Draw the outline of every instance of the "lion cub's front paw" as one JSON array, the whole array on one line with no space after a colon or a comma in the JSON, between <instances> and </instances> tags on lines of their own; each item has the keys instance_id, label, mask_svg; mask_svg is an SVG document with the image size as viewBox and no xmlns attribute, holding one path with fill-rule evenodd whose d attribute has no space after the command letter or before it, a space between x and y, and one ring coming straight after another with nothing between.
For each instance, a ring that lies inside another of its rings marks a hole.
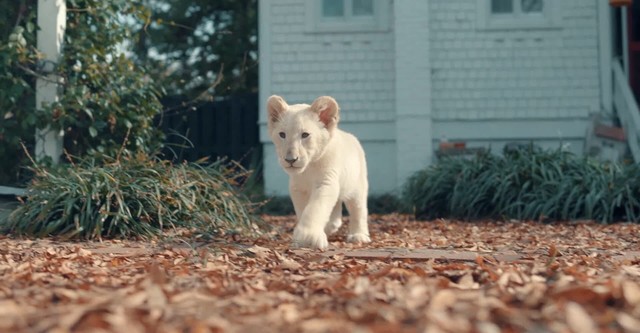
<instances>
[{"instance_id":1,"label":"lion cub's front paw","mask_svg":"<svg viewBox=\"0 0 640 333\"><path fill-rule=\"evenodd\" d=\"M371 242L369 235L362 233L355 233L353 234L349 234L347 237L347 242L354 243L367 243Z\"/></svg>"},{"instance_id":2,"label":"lion cub's front paw","mask_svg":"<svg viewBox=\"0 0 640 333\"><path fill-rule=\"evenodd\" d=\"M323 230L316 231L305 228L295 228L293 236L293 247L306 247L316 249L326 249L329 244L326 235Z\"/></svg>"}]
</instances>

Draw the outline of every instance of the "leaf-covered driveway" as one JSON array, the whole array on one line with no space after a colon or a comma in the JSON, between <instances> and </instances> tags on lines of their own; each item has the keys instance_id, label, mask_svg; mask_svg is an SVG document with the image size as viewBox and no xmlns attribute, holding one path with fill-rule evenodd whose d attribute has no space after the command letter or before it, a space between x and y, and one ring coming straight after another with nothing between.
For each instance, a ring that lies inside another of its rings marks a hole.
<instances>
[{"instance_id":1,"label":"leaf-covered driveway","mask_svg":"<svg viewBox=\"0 0 640 333\"><path fill-rule=\"evenodd\" d=\"M274 227L272 232L256 240L246 241L232 239L204 244L190 244L175 238L154 243L113 241L82 243L0 238L0 331L15 332L322 332L600 332L640 332L640 226L632 224L601 225L592 223L554 224L507 222L468 223L452 221L415 222L404 215L371 216L374 243L365 247L345 244L343 234L330 239L334 249L324 252L301 250L293 251L288 248L293 218L266 218ZM401 257L389 255L394 249L403 253ZM455 254L437 259L440 253Z\"/></svg>"}]
</instances>

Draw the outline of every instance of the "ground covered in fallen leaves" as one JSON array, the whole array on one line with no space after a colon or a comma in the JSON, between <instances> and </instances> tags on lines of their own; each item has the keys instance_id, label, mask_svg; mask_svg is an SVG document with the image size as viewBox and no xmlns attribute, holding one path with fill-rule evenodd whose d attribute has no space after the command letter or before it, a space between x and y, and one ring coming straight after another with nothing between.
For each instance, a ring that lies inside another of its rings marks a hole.
<instances>
[{"instance_id":1,"label":"ground covered in fallen leaves","mask_svg":"<svg viewBox=\"0 0 640 333\"><path fill-rule=\"evenodd\" d=\"M633 224L602 225L588 222L556 224L513 222L492 222L470 223L442 220L418 223L406 215L371 216L372 245L360 246L345 243L344 231L330 239L332 250L324 252L288 249L294 221L291 217L265 217L274 228L270 233L253 240L230 239L193 243L174 238L153 242L114 241L92 242L61 242L53 240L26 240L0 236L0 332L11 332L392 332L640 332L640 226Z\"/></svg>"}]
</instances>

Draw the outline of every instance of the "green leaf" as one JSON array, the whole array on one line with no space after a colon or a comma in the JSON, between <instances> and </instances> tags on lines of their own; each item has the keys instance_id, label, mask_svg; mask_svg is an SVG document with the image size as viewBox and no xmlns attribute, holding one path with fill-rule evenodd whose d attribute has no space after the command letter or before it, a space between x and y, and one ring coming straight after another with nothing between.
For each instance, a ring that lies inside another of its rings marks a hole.
<instances>
[{"instance_id":1,"label":"green leaf","mask_svg":"<svg viewBox=\"0 0 640 333\"><path fill-rule=\"evenodd\" d=\"M93 127L89 127L89 133L91 137L95 137L99 134L98 133L97 129Z\"/></svg>"}]
</instances>

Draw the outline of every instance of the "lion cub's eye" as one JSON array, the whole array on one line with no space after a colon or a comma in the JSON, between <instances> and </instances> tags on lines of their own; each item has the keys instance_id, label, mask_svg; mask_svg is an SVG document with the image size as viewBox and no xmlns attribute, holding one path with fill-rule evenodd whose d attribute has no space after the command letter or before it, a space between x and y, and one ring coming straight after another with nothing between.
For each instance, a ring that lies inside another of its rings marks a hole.
<instances>
[{"instance_id":1,"label":"lion cub's eye","mask_svg":"<svg viewBox=\"0 0 640 333\"><path fill-rule=\"evenodd\" d=\"M303 132L301 136L302 138L306 138L309 137L310 134L306 132Z\"/></svg>"},{"instance_id":2,"label":"lion cub's eye","mask_svg":"<svg viewBox=\"0 0 640 333\"><path fill-rule=\"evenodd\" d=\"M286 134L283 132L279 132L279 136L282 138L286 138Z\"/></svg>"}]
</instances>

